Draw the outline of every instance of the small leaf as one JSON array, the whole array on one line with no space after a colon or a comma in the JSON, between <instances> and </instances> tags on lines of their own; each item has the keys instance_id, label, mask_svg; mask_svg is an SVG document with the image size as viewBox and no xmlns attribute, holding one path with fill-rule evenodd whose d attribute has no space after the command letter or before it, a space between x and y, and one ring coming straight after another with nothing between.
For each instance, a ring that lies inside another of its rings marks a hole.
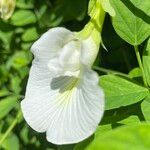
<instances>
[{"instance_id":1,"label":"small leaf","mask_svg":"<svg viewBox=\"0 0 150 150\"><path fill-rule=\"evenodd\" d=\"M1 89L0 92L0 97L8 96L10 93L7 89Z\"/></svg>"},{"instance_id":2,"label":"small leaf","mask_svg":"<svg viewBox=\"0 0 150 150\"><path fill-rule=\"evenodd\" d=\"M129 72L129 76L132 78L142 77L142 73L140 68L138 67L133 69Z\"/></svg>"},{"instance_id":3,"label":"small leaf","mask_svg":"<svg viewBox=\"0 0 150 150\"><path fill-rule=\"evenodd\" d=\"M22 40L25 42L28 42L36 40L39 36L39 34L37 32L35 27L31 28L28 28L30 29L26 30L22 36Z\"/></svg>"},{"instance_id":4,"label":"small leaf","mask_svg":"<svg viewBox=\"0 0 150 150\"><path fill-rule=\"evenodd\" d=\"M143 66L145 74L146 80L149 86L150 86L150 56L143 56Z\"/></svg>"},{"instance_id":5,"label":"small leaf","mask_svg":"<svg viewBox=\"0 0 150 150\"><path fill-rule=\"evenodd\" d=\"M142 112L147 122L148 120L150 123L150 95L142 102L141 106Z\"/></svg>"},{"instance_id":6,"label":"small leaf","mask_svg":"<svg viewBox=\"0 0 150 150\"><path fill-rule=\"evenodd\" d=\"M32 58L32 56L30 52L28 51L19 51L15 53L8 61L6 65L7 65L7 69L8 68L12 67L18 70L19 69L28 65L30 62Z\"/></svg>"},{"instance_id":7,"label":"small leaf","mask_svg":"<svg viewBox=\"0 0 150 150\"><path fill-rule=\"evenodd\" d=\"M104 134L109 131L113 129L112 128L111 124L105 124L107 125L102 125L98 126L95 132L95 137L99 136L100 133L101 135Z\"/></svg>"},{"instance_id":8,"label":"small leaf","mask_svg":"<svg viewBox=\"0 0 150 150\"><path fill-rule=\"evenodd\" d=\"M129 117L122 120L116 123L118 123L127 125L131 125L136 123L140 123L140 121L138 117L139 116L131 115L133 116L129 116Z\"/></svg>"},{"instance_id":9,"label":"small leaf","mask_svg":"<svg viewBox=\"0 0 150 150\"><path fill-rule=\"evenodd\" d=\"M123 106L125 106L133 104L138 102L145 98L148 94L149 93L147 88L140 86L132 82L117 76L111 75L105 75L100 78L100 87L101 85L104 90L106 99L106 110L117 108Z\"/></svg>"},{"instance_id":10,"label":"small leaf","mask_svg":"<svg viewBox=\"0 0 150 150\"><path fill-rule=\"evenodd\" d=\"M1 119L6 116L9 112L17 103L17 97L15 96L10 96L1 100L0 101L0 119Z\"/></svg>"},{"instance_id":11,"label":"small leaf","mask_svg":"<svg viewBox=\"0 0 150 150\"><path fill-rule=\"evenodd\" d=\"M5 49L9 49L10 48L10 44L12 39L13 33L13 31L1 31L0 29L0 41L1 39L3 43L2 44Z\"/></svg>"},{"instance_id":12,"label":"small leaf","mask_svg":"<svg viewBox=\"0 0 150 150\"><path fill-rule=\"evenodd\" d=\"M10 75L10 87L11 91L12 91L17 94L19 94L21 90L21 86L20 83L21 85L21 80L19 76L15 75L16 76Z\"/></svg>"},{"instance_id":13,"label":"small leaf","mask_svg":"<svg viewBox=\"0 0 150 150\"><path fill-rule=\"evenodd\" d=\"M19 10L15 12L11 18L11 19L10 23L16 26L23 26L34 23L36 22L36 18L35 14L31 11L27 10Z\"/></svg>"},{"instance_id":14,"label":"small leaf","mask_svg":"<svg viewBox=\"0 0 150 150\"><path fill-rule=\"evenodd\" d=\"M6 138L2 144L2 147L6 150L19 150L19 141L18 137L14 134L11 134L10 136Z\"/></svg>"}]
</instances>

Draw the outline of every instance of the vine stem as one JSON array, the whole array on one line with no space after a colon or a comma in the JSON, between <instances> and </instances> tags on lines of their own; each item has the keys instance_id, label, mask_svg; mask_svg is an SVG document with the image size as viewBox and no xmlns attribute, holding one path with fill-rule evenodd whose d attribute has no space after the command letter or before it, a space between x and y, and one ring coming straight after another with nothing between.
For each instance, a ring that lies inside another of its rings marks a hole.
<instances>
[{"instance_id":1,"label":"vine stem","mask_svg":"<svg viewBox=\"0 0 150 150\"><path fill-rule=\"evenodd\" d=\"M129 75L126 74L118 71L108 69L100 67L94 66L93 65L93 69L103 72L109 74L107 73L115 74L125 77L129 78Z\"/></svg>"},{"instance_id":2,"label":"vine stem","mask_svg":"<svg viewBox=\"0 0 150 150\"><path fill-rule=\"evenodd\" d=\"M12 123L7 130L0 140L0 146L1 146L3 142L8 136L13 129L21 118L22 118L22 114L21 110L19 110L16 117L13 121Z\"/></svg>"},{"instance_id":3,"label":"vine stem","mask_svg":"<svg viewBox=\"0 0 150 150\"><path fill-rule=\"evenodd\" d=\"M146 80L146 78L143 66L141 58L139 51L138 46L134 46L134 48L137 59L139 66L142 72L143 80L145 86L147 87L148 86Z\"/></svg>"}]
</instances>

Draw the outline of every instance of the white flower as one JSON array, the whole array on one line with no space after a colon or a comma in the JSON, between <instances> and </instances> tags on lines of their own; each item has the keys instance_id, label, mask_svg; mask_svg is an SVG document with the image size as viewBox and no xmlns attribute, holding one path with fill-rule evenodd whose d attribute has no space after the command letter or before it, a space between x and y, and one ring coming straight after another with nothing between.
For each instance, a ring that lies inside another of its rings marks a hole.
<instances>
[{"instance_id":1,"label":"white flower","mask_svg":"<svg viewBox=\"0 0 150 150\"><path fill-rule=\"evenodd\" d=\"M92 71L91 67L96 57L98 50L97 46L91 37L83 40L75 33L63 28L58 27L51 29L42 36L38 41L34 43L31 49L34 55L34 58L30 72L26 92L25 99L21 103L21 105L24 117L28 124L35 130L39 132L46 132L47 140L50 142L57 144L63 144L76 143L92 135L99 123L102 117L104 110L104 95L102 89L98 86L99 78L96 72Z\"/></svg>"}]
</instances>

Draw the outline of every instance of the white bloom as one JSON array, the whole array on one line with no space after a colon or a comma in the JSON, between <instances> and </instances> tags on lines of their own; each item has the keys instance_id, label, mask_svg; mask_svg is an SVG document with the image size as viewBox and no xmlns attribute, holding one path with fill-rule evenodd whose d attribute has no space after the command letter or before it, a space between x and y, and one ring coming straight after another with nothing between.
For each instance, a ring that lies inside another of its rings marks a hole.
<instances>
[{"instance_id":1,"label":"white bloom","mask_svg":"<svg viewBox=\"0 0 150 150\"><path fill-rule=\"evenodd\" d=\"M95 43L91 37L85 40L80 39L75 33L63 28L58 28L51 29L42 36L38 41L33 44L32 48L31 48L35 58L34 58L30 72L26 92L25 98L22 102L21 105L24 117L28 124L35 130L39 132L46 132L47 138L48 141L57 144L63 144L76 143L90 136L94 132L102 117L104 110L104 95L102 89L98 86L99 78L96 72L92 71L90 68L94 61L97 54L97 47Z\"/></svg>"}]
</instances>

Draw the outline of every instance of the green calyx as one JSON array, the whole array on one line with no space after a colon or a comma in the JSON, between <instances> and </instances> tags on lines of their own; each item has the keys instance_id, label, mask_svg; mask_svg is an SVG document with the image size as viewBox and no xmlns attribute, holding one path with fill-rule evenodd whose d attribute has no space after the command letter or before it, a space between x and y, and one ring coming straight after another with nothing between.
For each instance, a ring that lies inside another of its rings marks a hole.
<instances>
[{"instance_id":1,"label":"green calyx","mask_svg":"<svg viewBox=\"0 0 150 150\"><path fill-rule=\"evenodd\" d=\"M110 0L90 0L88 10L88 15L89 15L91 19L89 21L83 29L83 30L78 33L77 33L81 38L85 39L89 37L90 36L92 36L93 39L97 45L99 47L101 40L101 33L102 29L105 16L105 13L108 12L111 16L115 16L115 12L109 1Z\"/></svg>"},{"instance_id":2,"label":"green calyx","mask_svg":"<svg viewBox=\"0 0 150 150\"><path fill-rule=\"evenodd\" d=\"M101 33L102 29L105 16L105 11L103 9L101 4L101 0L91 0L89 3L88 13L90 17L90 20L89 21L81 31L77 33L78 36L83 39L86 39L91 36L95 42L98 47L98 49L101 41Z\"/></svg>"},{"instance_id":3,"label":"green calyx","mask_svg":"<svg viewBox=\"0 0 150 150\"><path fill-rule=\"evenodd\" d=\"M88 15L90 16L90 20L89 21L85 26L80 32L76 33L79 38L84 40L85 39L89 39L87 38L91 37L95 43L97 47L96 51L95 52L95 59L97 55L99 50L100 44L100 43L104 43L102 41L101 34L103 26L105 15L107 11L111 16L114 16L115 14L115 12L113 8L112 8L110 3L109 0L90 0L88 10Z\"/></svg>"}]
</instances>

